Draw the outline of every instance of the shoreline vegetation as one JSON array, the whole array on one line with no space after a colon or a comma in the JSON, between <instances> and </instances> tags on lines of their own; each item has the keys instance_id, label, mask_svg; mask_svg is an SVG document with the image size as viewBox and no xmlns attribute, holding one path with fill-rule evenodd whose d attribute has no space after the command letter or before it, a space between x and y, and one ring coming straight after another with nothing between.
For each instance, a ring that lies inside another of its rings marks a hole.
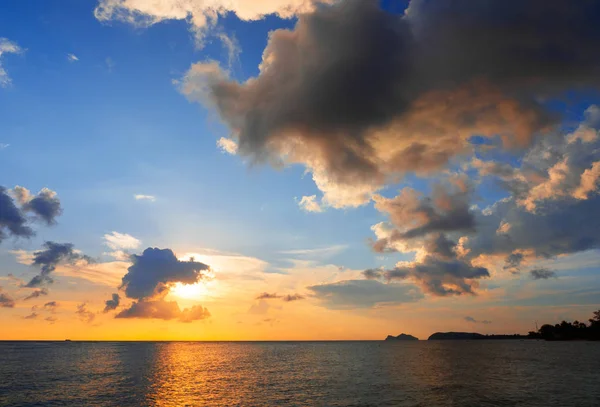
<instances>
[{"instance_id":1,"label":"shoreline vegetation","mask_svg":"<svg viewBox=\"0 0 600 407\"><path fill-rule=\"evenodd\" d=\"M594 312L592 319L589 319L589 324L577 321L571 322L563 321L556 325L546 324L542 325L537 331L530 331L527 335L515 334L492 334L486 335L478 333L468 332L437 332L429 336L428 340L494 340L533 339L553 341L589 340L596 341L600 340L600 310ZM397 336L388 335L385 341L408 341L419 340L415 337L404 333Z\"/></svg>"}]
</instances>

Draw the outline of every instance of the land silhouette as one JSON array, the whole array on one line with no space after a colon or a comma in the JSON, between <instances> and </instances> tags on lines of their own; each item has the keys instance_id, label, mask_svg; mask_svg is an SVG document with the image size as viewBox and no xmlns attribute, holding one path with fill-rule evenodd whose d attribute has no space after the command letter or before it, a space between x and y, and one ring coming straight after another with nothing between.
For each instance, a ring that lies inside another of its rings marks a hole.
<instances>
[{"instance_id":1,"label":"land silhouette","mask_svg":"<svg viewBox=\"0 0 600 407\"><path fill-rule=\"evenodd\" d=\"M600 340L600 310L593 312L593 317L589 320L589 324L577 321L571 322L563 321L556 325L546 324L542 325L537 331L530 331L527 335L513 334L497 334L487 335L471 332L437 332L431 335L427 340L476 340L539 339L553 341L586 340ZM385 341L413 341L419 339L415 337L404 333L397 336L388 335Z\"/></svg>"}]
</instances>

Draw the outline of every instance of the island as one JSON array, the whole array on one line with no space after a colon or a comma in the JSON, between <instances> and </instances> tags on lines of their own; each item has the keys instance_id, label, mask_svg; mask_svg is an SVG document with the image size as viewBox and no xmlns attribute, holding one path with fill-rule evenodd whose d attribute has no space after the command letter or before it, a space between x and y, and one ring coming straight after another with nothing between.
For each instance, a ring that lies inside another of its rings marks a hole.
<instances>
[{"instance_id":1,"label":"island","mask_svg":"<svg viewBox=\"0 0 600 407\"><path fill-rule=\"evenodd\" d=\"M388 335L385 340L386 341L418 341L419 339L411 335L410 335L402 333L400 335L396 336Z\"/></svg>"}]
</instances>

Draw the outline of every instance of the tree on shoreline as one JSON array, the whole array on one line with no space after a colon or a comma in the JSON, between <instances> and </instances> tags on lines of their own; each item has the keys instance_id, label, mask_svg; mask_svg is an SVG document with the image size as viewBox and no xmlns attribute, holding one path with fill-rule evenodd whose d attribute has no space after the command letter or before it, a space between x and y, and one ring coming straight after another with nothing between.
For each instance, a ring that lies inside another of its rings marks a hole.
<instances>
[{"instance_id":1,"label":"tree on shoreline","mask_svg":"<svg viewBox=\"0 0 600 407\"><path fill-rule=\"evenodd\" d=\"M600 310L594 312L594 316L589 320L590 324L588 325L580 321L569 322L563 321L559 324L553 325L549 324L545 324L540 327L537 332L529 332L529 337L532 338L550 340L600 340Z\"/></svg>"}]
</instances>

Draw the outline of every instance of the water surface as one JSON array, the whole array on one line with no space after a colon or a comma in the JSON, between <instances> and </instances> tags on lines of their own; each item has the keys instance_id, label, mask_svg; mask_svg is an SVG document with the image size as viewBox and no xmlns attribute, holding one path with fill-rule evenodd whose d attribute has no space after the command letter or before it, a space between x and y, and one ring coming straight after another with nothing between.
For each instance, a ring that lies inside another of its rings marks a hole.
<instances>
[{"instance_id":1,"label":"water surface","mask_svg":"<svg viewBox=\"0 0 600 407\"><path fill-rule=\"evenodd\" d=\"M418 342L249 342L245 343L159 342L0 342L0 406L269 406L600 406L600 343L586 342L498 341L422 341Z\"/></svg>"}]
</instances>

